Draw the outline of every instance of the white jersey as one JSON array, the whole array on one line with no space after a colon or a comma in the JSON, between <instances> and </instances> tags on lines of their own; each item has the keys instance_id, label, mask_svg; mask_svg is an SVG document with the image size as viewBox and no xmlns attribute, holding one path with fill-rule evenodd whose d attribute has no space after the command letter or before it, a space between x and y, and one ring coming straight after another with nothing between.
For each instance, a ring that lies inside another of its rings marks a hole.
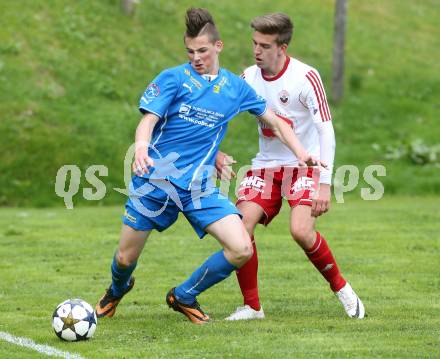
<instances>
[{"instance_id":1,"label":"white jersey","mask_svg":"<svg viewBox=\"0 0 440 359\"><path fill-rule=\"evenodd\" d=\"M322 170L323 183L330 183L334 154L334 135L331 123L331 116L324 89L318 71L294 58L287 57L283 68L277 76L268 79L256 65L250 67L245 70L243 76L247 83L253 87L259 95L265 98L270 108L294 128L295 133L302 144L311 155L324 160L320 148L319 124L329 122L333 136L333 153L329 156L324 156L329 170ZM252 168L269 168L283 166L298 166L298 159L287 146L282 143L264 123L259 121L259 151L252 161Z\"/></svg>"}]
</instances>

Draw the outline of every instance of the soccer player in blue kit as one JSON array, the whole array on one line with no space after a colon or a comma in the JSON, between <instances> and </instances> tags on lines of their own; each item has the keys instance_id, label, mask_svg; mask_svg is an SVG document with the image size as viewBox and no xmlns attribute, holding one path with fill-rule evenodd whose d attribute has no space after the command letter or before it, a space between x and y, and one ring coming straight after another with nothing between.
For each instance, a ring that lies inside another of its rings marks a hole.
<instances>
[{"instance_id":1,"label":"soccer player in blue kit","mask_svg":"<svg viewBox=\"0 0 440 359\"><path fill-rule=\"evenodd\" d=\"M280 140L288 146L304 164L321 164L306 152L288 125L267 108L266 103L245 81L225 69L219 67L219 57L223 44L212 18L207 10L190 8L186 14L186 30L184 41L190 62L162 71L148 86L140 101L140 110L143 116L136 130L136 147L133 168L135 174L132 179L118 249L111 264L112 283L96 306L97 317L112 317L121 299L134 286L134 279L132 275L147 238L153 229L161 231L169 227L176 221L179 212L183 213L201 239L207 232L218 240L224 249L213 254L182 283L168 291L166 301L171 308L183 314L193 323L202 324L208 322L209 318L200 307L196 299L199 294L227 277L235 270L245 264L252 254L251 241L235 206L212 185L210 180L219 145L225 135L228 123L238 113L248 111L269 126Z\"/></svg>"}]
</instances>

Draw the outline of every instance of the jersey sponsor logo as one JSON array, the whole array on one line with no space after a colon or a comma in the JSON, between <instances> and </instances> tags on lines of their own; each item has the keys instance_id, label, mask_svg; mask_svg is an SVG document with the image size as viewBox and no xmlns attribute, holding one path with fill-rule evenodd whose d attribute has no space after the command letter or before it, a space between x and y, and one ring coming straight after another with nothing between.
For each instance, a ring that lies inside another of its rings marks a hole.
<instances>
[{"instance_id":1,"label":"jersey sponsor logo","mask_svg":"<svg viewBox=\"0 0 440 359\"><path fill-rule=\"evenodd\" d=\"M290 102L290 95L288 91L286 90L282 90L278 95L278 97L282 105L287 106Z\"/></svg>"},{"instance_id":2,"label":"jersey sponsor logo","mask_svg":"<svg viewBox=\"0 0 440 359\"><path fill-rule=\"evenodd\" d=\"M227 84L228 80L227 82L227 77L223 76L220 81L218 85L221 87Z\"/></svg>"},{"instance_id":3,"label":"jersey sponsor logo","mask_svg":"<svg viewBox=\"0 0 440 359\"><path fill-rule=\"evenodd\" d=\"M191 109L191 105L188 105L184 103L182 103L179 109L179 113L181 114L188 115Z\"/></svg>"},{"instance_id":4,"label":"jersey sponsor logo","mask_svg":"<svg viewBox=\"0 0 440 359\"><path fill-rule=\"evenodd\" d=\"M179 109L179 118L183 119L188 122L195 124L200 125L211 128L215 126L215 124L222 120L226 114L215 111L193 105L189 105L182 103ZM192 114L190 117L189 115L192 110Z\"/></svg>"},{"instance_id":5,"label":"jersey sponsor logo","mask_svg":"<svg viewBox=\"0 0 440 359\"><path fill-rule=\"evenodd\" d=\"M127 209L124 214L125 218L127 218L127 220L135 224L136 224L137 219L133 216L130 215L127 211Z\"/></svg>"},{"instance_id":6,"label":"jersey sponsor logo","mask_svg":"<svg viewBox=\"0 0 440 359\"><path fill-rule=\"evenodd\" d=\"M188 69L184 69L184 71L185 75L189 76L191 83L195 85L197 89L201 89L202 88L202 84L196 79L192 76L190 71ZM191 90L190 90L191 92L193 91ZM183 86L186 87L188 86Z\"/></svg>"},{"instance_id":7,"label":"jersey sponsor logo","mask_svg":"<svg viewBox=\"0 0 440 359\"><path fill-rule=\"evenodd\" d=\"M188 122L199 125L211 128L215 126L215 124L213 123L208 123L205 121L201 120L197 120L182 114L179 114L179 118L183 119Z\"/></svg>"},{"instance_id":8,"label":"jersey sponsor logo","mask_svg":"<svg viewBox=\"0 0 440 359\"><path fill-rule=\"evenodd\" d=\"M198 88L196 89L200 89L202 88L202 84L192 76L190 76L190 81Z\"/></svg>"},{"instance_id":9,"label":"jersey sponsor logo","mask_svg":"<svg viewBox=\"0 0 440 359\"><path fill-rule=\"evenodd\" d=\"M218 84L213 86L213 92L216 93L220 93L222 87L226 85L228 81L226 77L224 75L219 82Z\"/></svg>"},{"instance_id":10,"label":"jersey sponsor logo","mask_svg":"<svg viewBox=\"0 0 440 359\"><path fill-rule=\"evenodd\" d=\"M291 189L293 193L297 193L308 190L310 191L311 195L313 195L315 190L314 188L315 182L313 178L303 176L303 177L298 178L294 184Z\"/></svg>"},{"instance_id":11,"label":"jersey sponsor logo","mask_svg":"<svg viewBox=\"0 0 440 359\"><path fill-rule=\"evenodd\" d=\"M259 122L259 123L263 136L271 138L275 137L275 135L272 129L265 124L264 122L260 121ZM292 128L294 128L293 123L292 121L285 117L277 113L276 114L276 115L289 125Z\"/></svg>"},{"instance_id":12,"label":"jersey sponsor logo","mask_svg":"<svg viewBox=\"0 0 440 359\"><path fill-rule=\"evenodd\" d=\"M263 190L266 185L266 184L263 179L257 176L249 176L244 178L240 184L240 189L249 188L251 188L260 192L263 192Z\"/></svg>"}]
</instances>

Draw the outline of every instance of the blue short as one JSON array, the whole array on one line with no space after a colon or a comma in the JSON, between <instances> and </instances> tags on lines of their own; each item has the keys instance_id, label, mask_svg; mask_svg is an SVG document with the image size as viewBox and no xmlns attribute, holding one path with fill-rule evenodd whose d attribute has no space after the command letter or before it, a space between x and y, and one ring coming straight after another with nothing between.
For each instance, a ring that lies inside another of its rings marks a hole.
<instances>
[{"instance_id":1,"label":"blue short","mask_svg":"<svg viewBox=\"0 0 440 359\"><path fill-rule=\"evenodd\" d=\"M236 214L241 216L235 205L230 202L228 198L221 194L217 188L213 187L203 192L197 191L185 190L175 186L168 181L162 180L152 180L137 176L133 176L130 187L129 196L125 206L126 211L123 217L123 223L137 230L147 231L155 229L160 232L168 228L177 220L179 212L183 213L201 239L206 235L205 228L209 225L226 216L232 214Z\"/></svg>"}]
</instances>

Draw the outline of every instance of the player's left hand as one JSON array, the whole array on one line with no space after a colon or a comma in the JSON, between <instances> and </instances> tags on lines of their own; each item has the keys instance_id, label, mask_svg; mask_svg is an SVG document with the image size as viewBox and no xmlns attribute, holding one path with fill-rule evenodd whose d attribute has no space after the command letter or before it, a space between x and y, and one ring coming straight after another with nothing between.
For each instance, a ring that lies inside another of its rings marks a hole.
<instances>
[{"instance_id":1,"label":"player's left hand","mask_svg":"<svg viewBox=\"0 0 440 359\"><path fill-rule=\"evenodd\" d=\"M146 147L139 146L136 150L135 153L135 157L132 165L132 169L134 173L138 176L142 176L149 173L149 168L154 166L154 160L150 157L148 156Z\"/></svg>"},{"instance_id":2,"label":"player's left hand","mask_svg":"<svg viewBox=\"0 0 440 359\"><path fill-rule=\"evenodd\" d=\"M233 171L232 166L233 164L237 163L233 158L232 156L228 155L227 154L220 151L219 150L216 157L215 166L217 173L217 178L221 179L222 180L231 180L231 179L236 177L236 173Z\"/></svg>"},{"instance_id":3,"label":"player's left hand","mask_svg":"<svg viewBox=\"0 0 440 359\"><path fill-rule=\"evenodd\" d=\"M318 191L315 197L312 201L311 213L313 217L317 217L327 212L330 208L331 189L330 185L326 184L320 184L319 187Z\"/></svg>"}]
</instances>

